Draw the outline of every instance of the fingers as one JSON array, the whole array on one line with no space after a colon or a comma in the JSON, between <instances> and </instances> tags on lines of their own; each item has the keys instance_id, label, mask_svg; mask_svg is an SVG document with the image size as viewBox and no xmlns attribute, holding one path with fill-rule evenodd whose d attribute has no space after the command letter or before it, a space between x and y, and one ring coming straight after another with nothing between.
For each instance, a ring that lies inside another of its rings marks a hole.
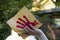
<instances>
[{"instance_id":1,"label":"fingers","mask_svg":"<svg viewBox=\"0 0 60 40\"><path fill-rule=\"evenodd\" d=\"M24 29L24 27L19 25L15 26L18 28L20 28Z\"/></svg>"},{"instance_id":2,"label":"fingers","mask_svg":"<svg viewBox=\"0 0 60 40\"><path fill-rule=\"evenodd\" d=\"M26 21L29 22L28 18L24 15L23 14L23 19L24 17Z\"/></svg>"},{"instance_id":3,"label":"fingers","mask_svg":"<svg viewBox=\"0 0 60 40\"><path fill-rule=\"evenodd\" d=\"M34 26L30 24L30 27L33 29L31 30L35 30Z\"/></svg>"},{"instance_id":4,"label":"fingers","mask_svg":"<svg viewBox=\"0 0 60 40\"><path fill-rule=\"evenodd\" d=\"M28 33L30 33L30 31L25 28L23 29Z\"/></svg>"},{"instance_id":5,"label":"fingers","mask_svg":"<svg viewBox=\"0 0 60 40\"><path fill-rule=\"evenodd\" d=\"M18 18L18 20L24 22L22 23L27 23L25 21L20 18Z\"/></svg>"},{"instance_id":6,"label":"fingers","mask_svg":"<svg viewBox=\"0 0 60 40\"><path fill-rule=\"evenodd\" d=\"M30 24L30 27L27 26L24 27L26 30L28 30L29 32L34 32L35 28ZM30 28L30 27L32 27ZM31 29L31 28L33 28Z\"/></svg>"},{"instance_id":7,"label":"fingers","mask_svg":"<svg viewBox=\"0 0 60 40\"><path fill-rule=\"evenodd\" d=\"M23 19L24 17L26 21L29 22L28 18L24 15L23 14ZM25 21L20 18L17 19L21 21L24 23L27 23Z\"/></svg>"},{"instance_id":8,"label":"fingers","mask_svg":"<svg viewBox=\"0 0 60 40\"><path fill-rule=\"evenodd\" d=\"M39 23L35 20L34 20L33 24L32 22L33 26L34 26Z\"/></svg>"},{"instance_id":9,"label":"fingers","mask_svg":"<svg viewBox=\"0 0 60 40\"><path fill-rule=\"evenodd\" d=\"M15 27L24 29L25 24L24 26L23 22L24 23L26 22L24 21L20 18L19 17L17 22L16 20L17 26ZM22 21L23 23L19 22Z\"/></svg>"},{"instance_id":10,"label":"fingers","mask_svg":"<svg viewBox=\"0 0 60 40\"><path fill-rule=\"evenodd\" d=\"M31 30L29 27L25 26L24 29L26 32L32 35L33 35L34 31L35 30Z\"/></svg>"},{"instance_id":11,"label":"fingers","mask_svg":"<svg viewBox=\"0 0 60 40\"><path fill-rule=\"evenodd\" d=\"M34 27L32 27L34 26L30 24L30 25L34 32L35 30L36 32L40 30L41 32L41 30Z\"/></svg>"},{"instance_id":12,"label":"fingers","mask_svg":"<svg viewBox=\"0 0 60 40\"><path fill-rule=\"evenodd\" d=\"M27 26L23 27L25 28L29 31L32 32L30 31L34 31L32 30Z\"/></svg>"},{"instance_id":13,"label":"fingers","mask_svg":"<svg viewBox=\"0 0 60 40\"><path fill-rule=\"evenodd\" d=\"M22 26L26 26L24 24L18 21L16 21L16 23L21 24Z\"/></svg>"}]
</instances>

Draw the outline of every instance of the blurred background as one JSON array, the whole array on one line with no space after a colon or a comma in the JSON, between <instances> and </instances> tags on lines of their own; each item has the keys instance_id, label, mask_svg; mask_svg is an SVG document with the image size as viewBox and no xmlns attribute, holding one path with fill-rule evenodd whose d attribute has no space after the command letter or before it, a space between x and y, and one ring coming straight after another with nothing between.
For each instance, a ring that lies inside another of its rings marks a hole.
<instances>
[{"instance_id":1,"label":"blurred background","mask_svg":"<svg viewBox=\"0 0 60 40\"><path fill-rule=\"evenodd\" d=\"M60 10L59 12L60 8L59 10L60 6L60 0L0 0L0 40L5 40L11 33L11 29L6 22L8 21L6 20L8 20L14 16L23 6L26 6L32 13L34 15L39 18L37 19L43 24L40 29L42 29L48 38L50 40L60 40ZM56 13L56 11L57 11L57 12Z\"/></svg>"}]
</instances>

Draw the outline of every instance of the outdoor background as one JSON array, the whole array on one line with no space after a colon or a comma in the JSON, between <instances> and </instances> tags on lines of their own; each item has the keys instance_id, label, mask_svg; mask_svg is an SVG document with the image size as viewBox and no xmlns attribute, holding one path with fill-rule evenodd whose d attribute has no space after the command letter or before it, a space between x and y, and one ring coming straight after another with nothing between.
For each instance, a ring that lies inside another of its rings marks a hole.
<instances>
[{"instance_id":1,"label":"outdoor background","mask_svg":"<svg viewBox=\"0 0 60 40\"><path fill-rule=\"evenodd\" d=\"M44 21L44 22L48 21L52 22L54 20L49 20L48 16L55 15L59 15L60 17L59 13L55 13L47 14L42 14L38 15L37 12L38 14L38 11L42 11L40 10L37 11L37 9L36 11L31 10L32 9L33 6L32 3L34 1L30 0L0 0L0 40L5 40L11 33L11 29L6 22L8 21L6 20L8 20L12 17L24 6L25 6L29 9L29 11L30 9L33 14L35 14L39 17L39 21L42 21L40 22ZM60 35L59 37L60 33L59 35L60 31L60 27L56 28L55 27L51 28L53 29L54 32L55 30L56 40L60 40ZM60 8L60 0L55 0L57 1L53 3L55 4L57 8ZM40 28L44 30L46 29L42 28ZM42 2L43 0L40 1ZM46 35L48 36L47 33ZM36 6L37 6L37 5L36 4Z\"/></svg>"}]
</instances>

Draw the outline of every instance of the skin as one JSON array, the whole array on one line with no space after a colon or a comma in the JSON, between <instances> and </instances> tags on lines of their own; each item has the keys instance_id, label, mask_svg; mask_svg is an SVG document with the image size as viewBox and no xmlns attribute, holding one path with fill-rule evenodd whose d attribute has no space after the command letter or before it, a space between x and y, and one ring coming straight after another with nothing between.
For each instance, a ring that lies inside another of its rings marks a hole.
<instances>
[{"instance_id":1,"label":"skin","mask_svg":"<svg viewBox=\"0 0 60 40\"><path fill-rule=\"evenodd\" d=\"M37 40L48 40L46 36L45 35L42 30L34 28L30 23L30 27L33 29L31 29L27 26L24 27L25 31L31 35L33 35L39 39Z\"/></svg>"}]
</instances>

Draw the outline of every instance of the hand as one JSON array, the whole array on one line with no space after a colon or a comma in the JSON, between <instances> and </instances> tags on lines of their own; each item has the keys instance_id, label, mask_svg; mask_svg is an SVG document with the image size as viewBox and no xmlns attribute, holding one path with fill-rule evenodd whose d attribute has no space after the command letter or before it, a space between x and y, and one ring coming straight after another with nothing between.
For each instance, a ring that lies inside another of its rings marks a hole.
<instances>
[{"instance_id":1,"label":"hand","mask_svg":"<svg viewBox=\"0 0 60 40\"><path fill-rule=\"evenodd\" d=\"M30 27L28 28L32 29L29 24L31 24L33 27L37 25L39 23L35 20L32 22L31 23L25 15L23 15L23 17L26 21L25 22L22 18L18 18L18 21L16 21L17 25L16 27L19 28L24 29L25 26Z\"/></svg>"},{"instance_id":2,"label":"hand","mask_svg":"<svg viewBox=\"0 0 60 40\"><path fill-rule=\"evenodd\" d=\"M42 33L42 30L35 28L30 24L29 24L32 29L31 29L27 26L24 27L25 31L31 35L33 35L37 37L41 37L39 36L42 35L43 31Z\"/></svg>"},{"instance_id":3,"label":"hand","mask_svg":"<svg viewBox=\"0 0 60 40\"><path fill-rule=\"evenodd\" d=\"M48 40L48 39L42 31L42 30L34 28L31 24L29 24L32 29L31 29L27 26L24 27L25 31L31 35L33 35L39 39L37 40Z\"/></svg>"},{"instance_id":4,"label":"hand","mask_svg":"<svg viewBox=\"0 0 60 40\"><path fill-rule=\"evenodd\" d=\"M23 17L26 21L25 22L22 18L18 18L18 21L15 22L19 25L15 26L18 28L24 29L26 32L32 35L38 36L37 35L37 34L40 35L40 31L39 33L38 29L36 29L33 27L39 23L35 20L32 22L31 23L25 15L23 15ZM32 33L30 33L30 32L31 32Z\"/></svg>"}]
</instances>

